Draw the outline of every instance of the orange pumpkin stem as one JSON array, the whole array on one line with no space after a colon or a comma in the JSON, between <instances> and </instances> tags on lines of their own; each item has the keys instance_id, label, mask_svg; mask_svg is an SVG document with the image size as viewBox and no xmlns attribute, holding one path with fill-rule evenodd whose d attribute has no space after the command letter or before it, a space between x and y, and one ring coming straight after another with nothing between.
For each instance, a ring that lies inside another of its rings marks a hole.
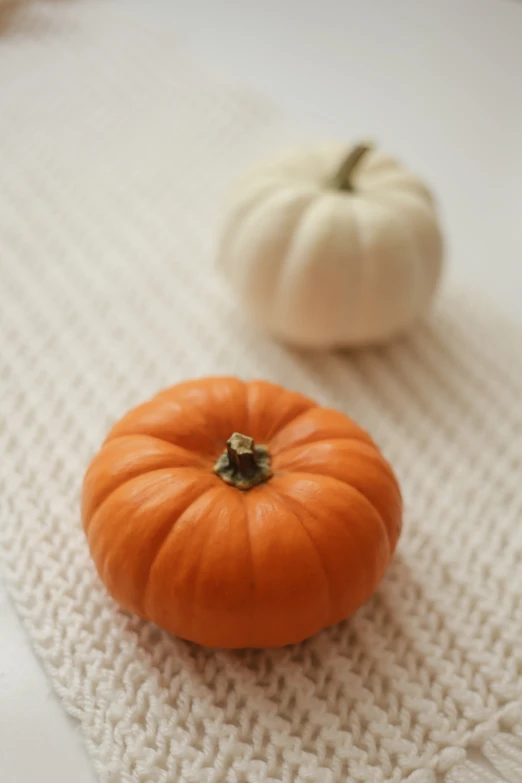
<instances>
[{"instance_id":1,"label":"orange pumpkin stem","mask_svg":"<svg viewBox=\"0 0 522 783\"><path fill-rule=\"evenodd\" d=\"M221 454L216 463L214 469L223 481L241 490L248 490L270 478L272 474L270 466L270 455L265 446L255 446L253 438L239 433L233 433L227 442L226 450Z\"/></svg>"}]
</instances>

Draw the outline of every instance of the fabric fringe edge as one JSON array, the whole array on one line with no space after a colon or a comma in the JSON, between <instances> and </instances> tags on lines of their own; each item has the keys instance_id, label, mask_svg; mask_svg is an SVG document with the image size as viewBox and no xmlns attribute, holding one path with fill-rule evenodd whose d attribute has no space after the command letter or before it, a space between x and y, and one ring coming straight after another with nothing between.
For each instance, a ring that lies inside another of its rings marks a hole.
<instances>
[{"instance_id":1,"label":"fabric fringe edge","mask_svg":"<svg viewBox=\"0 0 522 783\"><path fill-rule=\"evenodd\" d=\"M438 771L431 769L419 769L412 773L406 778L405 783L522 783L522 723L518 723L510 732L489 732L487 737L480 746L476 746L475 759L468 758L462 759L462 754L470 752L459 748L446 749L439 758ZM517 711L518 707L513 705Z\"/></svg>"}]
</instances>

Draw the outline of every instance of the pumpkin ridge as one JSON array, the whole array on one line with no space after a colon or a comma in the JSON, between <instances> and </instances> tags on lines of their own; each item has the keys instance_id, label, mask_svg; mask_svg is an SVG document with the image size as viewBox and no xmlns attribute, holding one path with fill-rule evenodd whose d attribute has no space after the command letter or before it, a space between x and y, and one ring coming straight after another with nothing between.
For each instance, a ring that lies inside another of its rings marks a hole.
<instances>
[{"instance_id":1,"label":"pumpkin ridge","mask_svg":"<svg viewBox=\"0 0 522 783\"><path fill-rule=\"evenodd\" d=\"M225 259L229 256L230 249L229 245L235 241L237 234L234 236L235 223L239 220L244 221L250 218L252 211L261 200L270 198L274 190L276 191L288 186L288 181L284 176L278 175L271 175L262 178L254 191L250 192L248 196L243 196L244 188L244 183L239 182L228 204L230 214L226 220L222 223L222 237L221 258Z\"/></svg>"},{"instance_id":2,"label":"pumpkin ridge","mask_svg":"<svg viewBox=\"0 0 522 783\"><path fill-rule=\"evenodd\" d=\"M402 498L398 480L389 462L373 443L360 442L360 445L368 447L368 452L363 451L364 458L377 460L380 468L384 470L393 483L397 491L398 495ZM361 456L360 452L357 456Z\"/></svg>"},{"instance_id":3,"label":"pumpkin ridge","mask_svg":"<svg viewBox=\"0 0 522 783\"><path fill-rule=\"evenodd\" d=\"M201 471L202 475L206 473L198 466L189 466L185 467L171 467L157 468L147 471L143 471L136 475L123 481L107 493L93 509L88 519L84 521L84 530L87 535L92 520L94 517L100 510L105 502L110 498L112 494L118 491L128 484L143 476L149 476L154 473L158 473L166 471L184 471L188 470Z\"/></svg>"},{"instance_id":4,"label":"pumpkin ridge","mask_svg":"<svg viewBox=\"0 0 522 783\"><path fill-rule=\"evenodd\" d=\"M116 435L105 440L102 445L102 449L110 443L114 443L125 438L131 438L146 439L149 441L156 441L176 448L188 455L192 455L200 462L201 466L204 466L204 461L196 451L186 448L164 438L159 437L155 435L150 435L142 432L136 433L124 433Z\"/></svg>"},{"instance_id":5,"label":"pumpkin ridge","mask_svg":"<svg viewBox=\"0 0 522 783\"><path fill-rule=\"evenodd\" d=\"M253 604L257 606L257 583L254 565L253 545L252 540L250 517L250 513L246 493L240 492L239 497L244 510L244 517L248 544L247 549L250 568ZM252 621L254 626L256 620L255 613L252 613ZM266 482L264 486L266 489Z\"/></svg>"},{"instance_id":6,"label":"pumpkin ridge","mask_svg":"<svg viewBox=\"0 0 522 783\"><path fill-rule=\"evenodd\" d=\"M141 403L129 411L118 421L114 424L103 442L102 447L119 436L128 435L134 436L151 434L151 430L157 423L158 405L161 405L161 414L167 421L181 415L186 421L186 413L187 409L193 410L201 417L200 426L192 429L189 435L195 435L206 432L205 427L207 423L204 418L206 407L202 406L190 405L185 401L179 401L166 395L160 397L158 401L153 397ZM212 457L214 453L214 444L203 447L199 441L195 447L198 453ZM190 452L194 450L186 447L175 440L170 440L166 437L154 434L153 436L172 446L177 446ZM153 422L147 421L149 415L153 416Z\"/></svg>"},{"instance_id":7,"label":"pumpkin ridge","mask_svg":"<svg viewBox=\"0 0 522 783\"><path fill-rule=\"evenodd\" d=\"M271 443L272 438L284 436L284 430L291 425L295 424L298 419L306 415L312 410L321 407L317 404L315 404L308 409L299 413L291 420L285 423L285 424L278 432L273 435L268 444L272 455L274 456L279 453L278 449L273 450Z\"/></svg>"},{"instance_id":8,"label":"pumpkin ridge","mask_svg":"<svg viewBox=\"0 0 522 783\"><path fill-rule=\"evenodd\" d=\"M272 437L268 442L269 447L273 456L280 453L288 448L294 448L317 442L331 440L352 440L371 445L375 447L375 443L370 436L365 430L361 430L360 437L353 436L353 438L344 436L321 437L317 441L311 440L312 434L309 435L306 440L299 443L293 443L287 447L273 447L271 440L277 437L285 439L285 429L290 426L295 424L299 418L308 415L314 410L320 409L322 411L327 412L331 411L335 413L340 413L340 411L322 406L318 404L314 404L313 406L297 415L295 418L288 422L276 433ZM349 418L345 414L341 414L347 419ZM356 424L356 430L359 428Z\"/></svg>"},{"instance_id":9,"label":"pumpkin ridge","mask_svg":"<svg viewBox=\"0 0 522 783\"><path fill-rule=\"evenodd\" d=\"M181 449L183 449L189 453L195 453L188 449L184 449L184 447L180 446L173 441L167 440L166 438L162 438L155 435L149 435L143 432L131 432L133 431L112 435L110 432L105 439L102 444L102 448L107 444L117 440L121 438L128 437L149 437L167 444L170 446L177 446Z\"/></svg>"},{"instance_id":10,"label":"pumpkin ridge","mask_svg":"<svg viewBox=\"0 0 522 783\"><path fill-rule=\"evenodd\" d=\"M320 438L317 440L308 439L303 443L299 443L282 447L271 452L273 456L282 457L288 452L294 449L305 448L308 446L333 442L337 443L341 442L350 443L355 443L369 446L371 449L373 444L360 438L355 437L351 438L339 436L340 437L334 437Z\"/></svg>"},{"instance_id":11,"label":"pumpkin ridge","mask_svg":"<svg viewBox=\"0 0 522 783\"><path fill-rule=\"evenodd\" d=\"M230 380L235 381L239 380L241 390L239 400L234 400L234 414L233 419L228 422L230 427L230 433L237 431L238 427L241 428L243 422L247 425L249 413L248 404L248 382L242 379L232 378ZM212 398L216 407L221 409L220 400L216 399L216 395L212 392ZM216 460L216 454L210 455L213 462ZM223 430L226 428L223 425Z\"/></svg>"},{"instance_id":12,"label":"pumpkin ridge","mask_svg":"<svg viewBox=\"0 0 522 783\"><path fill-rule=\"evenodd\" d=\"M289 237L285 251L282 255L282 259L279 269L279 278L276 282L276 286L272 294L271 303L271 314L273 318L275 313L280 306L281 291L286 285L285 279L288 279L288 259L291 258L296 246L299 235L313 206L318 202L323 194L319 191L306 205L306 207L302 209L295 222L291 234L289 231Z\"/></svg>"},{"instance_id":13,"label":"pumpkin ridge","mask_svg":"<svg viewBox=\"0 0 522 783\"><path fill-rule=\"evenodd\" d=\"M400 527L395 534L390 529L382 515L371 500L367 496L364 492L350 483L334 476L327 472L327 466L325 466L325 473L320 473L316 469L308 471L305 466L301 467L297 470L290 468L280 467L276 465L276 470L287 474L302 473L311 476L316 476L331 479L339 482L348 486L360 494L369 502L379 515L382 522L386 530L391 553L395 550L400 532ZM369 459L373 466L385 472L387 476L392 482L399 502L402 508L402 495L396 478L390 466L378 453L373 454L367 453L362 455L355 452L353 453L359 458ZM390 517L390 528L395 528L396 526ZM362 445L370 445L363 442Z\"/></svg>"},{"instance_id":14,"label":"pumpkin ridge","mask_svg":"<svg viewBox=\"0 0 522 783\"><path fill-rule=\"evenodd\" d=\"M240 381L244 386L244 381L232 375L223 376L217 373L206 376L203 380L201 377L194 376L181 381L175 384L163 387L149 398L149 401L165 399L175 401L185 388L189 386L198 390L205 389L206 385L205 381L217 381L226 383L231 381L233 382Z\"/></svg>"},{"instance_id":15,"label":"pumpkin ridge","mask_svg":"<svg viewBox=\"0 0 522 783\"><path fill-rule=\"evenodd\" d=\"M403 177L399 178L394 174L389 173L380 177L377 187L374 185L371 191L366 191L366 195L373 200L381 201L385 204L387 197L394 193L408 195L413 200L428 208L435 206L433 197L426 188L411 179L407 180Z\"/></svg>"},{"instance_id":16,"label":"pumpkin ridge","mask_svg":"<svg viewBox=\"0 0 522 783\"><path fill-rule=\"evenodd\" d=\"M291 219L288 217L284 252L280 254L282 259L277 269L274 273L272 283L269 310L272 318L277 300L277 290L279 286L279 277L283 270L285 259L292 244L293 238L310 206L320 195L320 191L312 189L306 193L306 185L297 183L286 189L290 193L298 188L303 188L304 200L305 204L301 211ZM242 232L248 231L248 221L255 224L257 218L256 212L263 210L267 211L267 204L275 197L279 195L276 190L262 199L257 199L248 211L248 215L243 218L243 223L238 229L234 228L235 233L233 239L234 244L239 244L238 237L240 237ZM232 255L229 249L229 255Z\"/></svg>"},{"instance_id":17,"label":"pumpkin ridge","mask_svg":"<svg viewBox=\"0 0 522 783\"><path fill-rule=\"evenodd\" d=\"M268 434L265 433L260 440L268 447L271 440L277 436L288 426L293 423L302 415L306 414L311 410L320 407L315 401L296 391L295 394L308 402L309 406L305 410L301 410L273 432ZM251 399L250 390L257 384L261 383L270 388L274 391L278 391L276 384L264 381L253 380L246 384L247 389L246 402L246 419L248 432L252 432L254 428L252 420L253 414L253 408L256 402Z\"/></svg>"},{"instance_id":18,"label":"pumpkin ridge","mask_svg":"<svg viewBox=\"0 0 522 783\"><path fill-rule=\"evenodd\" d=\"M227 406L230 401L229 397L233 397L234 409L234 414L229 423L229 431L232 432L242 427L243 423L240 416L240 424L237 423L237 411L242 408L246 419L247 413L247 389L248 383L243 379L232 376L211 375L204 379L206 383L202 383L200 379L193 379L162 390L151 399L153 400L176 402L182 407L189 406L204 417L209 407L220 412L220 422L225 432L223 413L223 405ZM176 394L177 387L187 385L195 386L199 390L202 386L208 398L202 403L200 399L197 403L193 400L185 401ZM229 386L232 384L239 385L240 389L235 388L232 393L227 389L228 394L224 401L220 393L224 384ZM207 451L204 449L205 459L216 460L215 445ZM215 389L212 382L217 382L220 389ZM197 453L201 454L204 450L198 446ZM240 395L240 400L236 399L236 395ZM191 449L186 449L189 453L193 453ZM171 442L176 445L175 441Z\"/></svg>"},{"instance_id":19,"label":"pumpkin ridge","mask_svg":"<svg viewBox=\"0 0 522 783\"><path fill-rule=\"evenodd\" d=\"M367 263L358 265L358 295L354 303L352 315L354 332L359 335L364 329L364 324L367 317L368 309L368 300L372 300L371 289L371 284L372 276L375 276L375 270L376 264L374 256L371 256L365 259ZM357 254L360 256L368 254L368 241L367 243L368 232L361 219L360 214L362 205L360 200L354 199L352 207L354 211L355 235L358 247ZM349 320L348 309L345 312L344 324ZM367 284L370 279L370 285ZM363 324L362 330L361 323Z\"/></svg>"},{"instance_id":20,"label":"pumpkin ridge","mask_svg":"<svg viewBox=\"0 0 522 783\"><path fill-rule=\"evenodd\" d=\"M105 570L107 566L107 561L111 554L110 550L108 550L99 566L98 570L103 582L105 582ZM150 471L140 474L125 482L117 489L113 491L115 492L122 487L131 482L141 478L153 472L163 472L169 469L159 469L156 471ZM89 528L91 523L101 511L103 505L102 503L91 517L89 521ZM198 492L200 489L198 485L200 480L199 477L193 480L192 485L196 487ZM88 534L88 528L85 533L90 547L90 545ZM113 493L110 493L105 500L104 503L110 498ZM132 509L129 515L129 519L133 518ZM187 507L189 507L193 501L192 499L188 504ZM172 530L173 524L172 524L168 532ZM210 489L211 485L207 487ZM167 534L165 538L169 535Z\"/></svg>"},{"instance_id":21,"label":"pumpkin ridge","mask_svg":"<svg viewBox=\"0 0 522 783\"><path fill-rule=\"evenodd\" d=\"M209 485L202 493L200 487L196 485L196 495L190 499L187 504L174 520L167 533L158 547L149 567L142 598L141 605L144 611L146 611L148 616L152 616L146 606L148 599L148 594L150 590L150 582L153 569L155 564L158 560L161 553L175 529L176 525L195 503L200 502L203 497L212 490L217 490L218 487ZM199 558L198 565L198 573L196 579L196 585L201 567L202 558Z\"/></svg>"},{"instance_id":22,"label":"pumpkin ridge","mask_svg":"<svg viewBox=\"0 0 522 783\"><path fill-rule=\"evenodd\" d=\"M333 607L332 592L328 577L328 573L316 544L313 538L307 529L303 521L294 509L294 505L299 506L301 511L305 511L311 517L317 519L294 498L288 498L281 496L279 492L268 485L265 490L279 501L283 506L290 507L292 514L299 523L306 535L315 554L323 574L326 587L327 604L328 608L327 615L331 618Z\"/></svg>"},{"instance_id":23,"label":"pumpkin ridge","mask_svg":"<svg viewBox=\"0 0 522 783\"><path fill-rule=\"evenodd\" d=\"M296 445L277 452L277 458L284 458L290 451L313 446L332 443L345 443L365 447L366 450L361 452L354 448L353 456L367 460L375 466L384 471L393 484L397 492L398 497L402 500L402 497L398 481L389 463L386 459L379 451L376 445L372 442L355 438L326 438L315 441L306 441L306 443ZM285 472L310 472L304 467L295 471L290 468L285 469ZM325 472L324 475L330 478L336 478ZM323 475L315 471L309 471L318 475ZM336 479L344 483L341 479Z\"/></svg>"},{"instance_id":24,"label":"pumpkin ridge","mask_svg":"<svg viewBox=\"0 0 522 783\"><path fill-rule=\"evenodd\" d=\"M209 536L205 541L204 545L199 552L197 570L194 578L193 587L190 598L192 605L199 603L198 596L200 592L200 586L201 580L204 575L203 570L203 565L205 562L205 555L209 548L209 544L213 537ZM220 486L222 487L216 487L216 495L219 495L221 492L226 493L226 487ZM189 631L190 637L187 633L187 639L192 637L193 620ZM210 489L206 492L201 494L198 500L201 500L210 491Z\"/></svg>"},{"instance_id":25,"label":"pumpkin ridge","mask_svg":"<svg viewBox=\"0 0 522 783\"><path fill-rule=\"evenodd\" d=\"M363 499L365 503L371 507L379 520L381 526L384 531L388 549L389 559L393 551L393 547L387 527L381 515L378 510L367 496L361 491L349 483L330 475L304 471L300 470L301 471L288 471L287 475L298 476L303 476L307 478L313 477L322 481L326 478L348 488L353 492Z\"/></svg>"}]
</instances>

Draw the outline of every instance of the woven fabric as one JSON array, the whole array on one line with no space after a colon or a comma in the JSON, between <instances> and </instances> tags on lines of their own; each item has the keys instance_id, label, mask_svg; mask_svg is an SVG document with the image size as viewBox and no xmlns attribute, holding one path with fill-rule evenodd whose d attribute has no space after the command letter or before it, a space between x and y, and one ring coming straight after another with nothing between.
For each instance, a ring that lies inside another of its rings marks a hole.
<instances>
[{"instance_id":1,"label":"woven fabric","mask_svg":"<svg viewBox=\"0 0 522 783\"><path fill-rule=\"evenodd\" d=\"M291 136L291 127L260 101L216 83L181 55L160 4L125 5L81 1L30 6L11 19L0 40L0 321L1 334L0 461L1 544L6 580L33 644L67 710L78 719L101 781L151 783L363 783L522 783L522 487L522 372L519 336L487 308L461 292L444 292L431 319L388 348L345 354L296 352L268 340L249 324L213 271L215 221L223 190L245 162ZM370 431L396 469L405 497L405 525L397 556L376 595L352 618L295 647L274 651L223 652L197 648L119 610L96 577L80 524L79 496L84 470L111 423L130 407L180 378L225 373L274 380L346 411Z\"/></svg>"}]
</instances>

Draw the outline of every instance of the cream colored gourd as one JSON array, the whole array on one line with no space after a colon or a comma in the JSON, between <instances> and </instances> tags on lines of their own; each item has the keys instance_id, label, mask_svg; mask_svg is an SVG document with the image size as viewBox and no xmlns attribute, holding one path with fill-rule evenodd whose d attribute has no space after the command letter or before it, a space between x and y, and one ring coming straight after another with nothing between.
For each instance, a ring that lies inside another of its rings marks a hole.
<instances>
[{"instance_id":1,"label":"cream colored gourd","mask_svg":"<svg viewBox=\"0 0 522 783\"><path fill-rule=\"evenodd\" d=\"M232 189L218 247L218 263L253 319L276 337L305 346L358 345L385 341L404 330L426 311L435 291L442 267L442 239L433 199L423 182L393 158L364 144L349 149L343 144L329 144L310 149L297 149L248 173Z\"/></svg>"}]
</instances>

